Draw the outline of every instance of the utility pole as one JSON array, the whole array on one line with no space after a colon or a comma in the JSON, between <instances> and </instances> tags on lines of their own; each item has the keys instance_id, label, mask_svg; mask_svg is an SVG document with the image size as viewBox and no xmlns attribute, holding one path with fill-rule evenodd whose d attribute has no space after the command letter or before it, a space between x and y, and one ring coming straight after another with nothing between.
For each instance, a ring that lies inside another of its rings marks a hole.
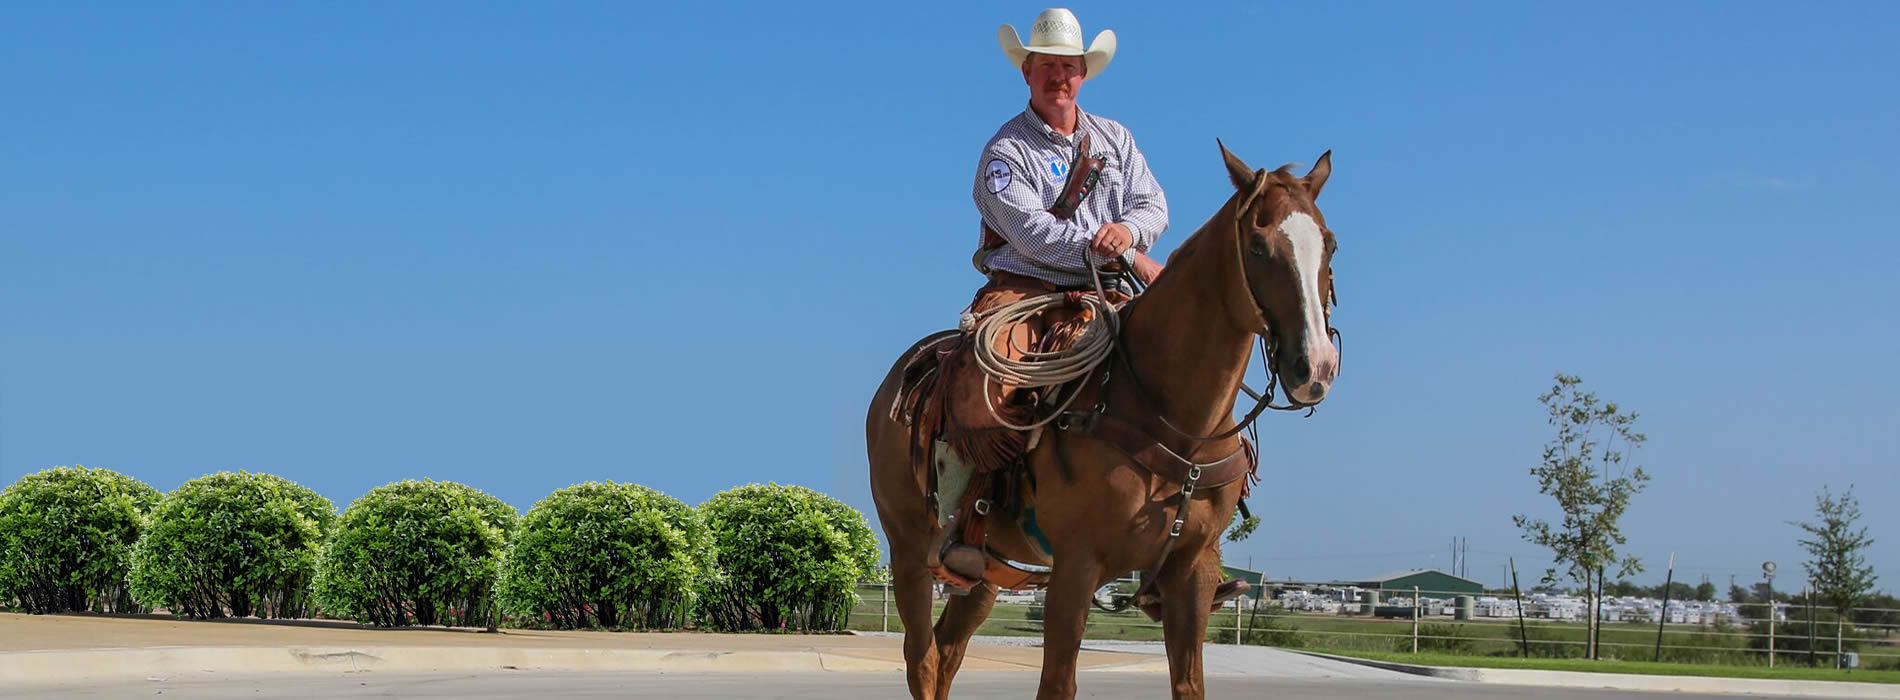
<instances>
[{"instance_id":1,"label":"utility pole","mask_svg":"<svg viewBox=\"0 0 1900 700\"><path fill-rule=\"evenodd\" d=\"M1668 618L1667 607L1669 600L1670 588L1673 582L1673 571L1675 564L1676 552L1671 552L1668 572L1663 592L1663 598L1662 607L1659 615L1657 639L1654 658L1654 662L1660 662L1660 654L1664 637L1664 626Z\"/></svg>"}]
</instances>

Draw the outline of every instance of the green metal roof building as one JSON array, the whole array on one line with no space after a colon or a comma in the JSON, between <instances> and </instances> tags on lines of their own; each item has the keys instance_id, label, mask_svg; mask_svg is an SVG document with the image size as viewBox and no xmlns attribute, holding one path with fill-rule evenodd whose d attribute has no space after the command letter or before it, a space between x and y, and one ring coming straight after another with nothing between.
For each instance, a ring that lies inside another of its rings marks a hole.
<instances>
[{"instance_id":1,"label":"green metal roof building","mask_svg":"<svg viewBox=\"0 0 1900 700\"><path fill-rule=\"evenodd\" d=\"M1443 599L1458 595L1479 595L1483 593L1483 585L1479 582L1445 573L1434 569L1395 572L1351 584L1363 588L1380 590L1382 597L1401 593L1409 596L1415 587L1420 590L1420 596Z\"/></svg>"},{"instance_id":2,"label":"green metal roof building","mask_svg":"<svg viewBox=\"0 0 1900 700\"><path fill-rule=\"evenodd\" d=\"M1240 579L1246 581L1251 587L1246 596L1257 600L1266 594L1267 586L1263 585L1264 577L1263 572L1255 571L1237 567L1223 565L1221 566L1224 579Z\"/></svg>"}]
</instances>

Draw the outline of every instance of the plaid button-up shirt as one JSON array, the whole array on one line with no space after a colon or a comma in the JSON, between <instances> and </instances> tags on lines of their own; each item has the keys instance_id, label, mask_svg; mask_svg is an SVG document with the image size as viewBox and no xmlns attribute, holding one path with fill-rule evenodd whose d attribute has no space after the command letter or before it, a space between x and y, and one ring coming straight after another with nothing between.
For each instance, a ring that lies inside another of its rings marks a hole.
<instances>
[{"instance_id":1,"label":"plaid button-up shirt","mask_svg":"<svg viewBox=\"0 0 1900 700\"><path fill-rule=\"evenodd\" d=\"M982 261L988 267L1042 279L1061 286L1086 286L1092 282L1087 265L1094 236L1104 223L1119 222L1131 231L1134 249L1146 253L1169 224L1166 199L1128 129L1115 121L1081 111L1078 106L1078 131L1072 135L1059 134L1029 108L1003 125L986 145L979 161L973 195L982 220L1008 242ZM1070 220L1058 219L1047 211L1066 186L1070 161L1083 131L1091 134L1091 149L1105 164L1099 181Z\"/></svg>"}]
</instances>

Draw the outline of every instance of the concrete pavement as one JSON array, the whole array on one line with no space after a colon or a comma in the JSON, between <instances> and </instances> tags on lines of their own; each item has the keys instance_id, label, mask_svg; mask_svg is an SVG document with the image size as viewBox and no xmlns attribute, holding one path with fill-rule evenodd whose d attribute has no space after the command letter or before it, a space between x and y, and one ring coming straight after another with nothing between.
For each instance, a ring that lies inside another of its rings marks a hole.
<instances>
[{"instance_id":1,"label":"concrete pavement","mask_svg":"<svg viewBox=\"0 0 1900 700\"><path fill-rule=\"evenodd\" d=\"M15 699L154 697L230 698L383 697L496 699L503 698L750 698L796 700L883 700L909 697L900 674L726 673L574 673L496 672L469 674L398 674L367 672L355 674L295 674L243 677L191 676L97 684L66 684L34 687L0 686L0 698ZM1411 700L1483 700L1534 697L1544 700L1733 700L1734 696L1678 694L1667 695L1568 688L1528 688L1453 682L1418 682L1328 678L1286 679L1251 676L1216 675L1207 678L1208 697L1337 700L1404 698ZM1157 674L1086 673L1079 678L1078 698L1147 700L1168 695L1166 678ZM989 699L1033 697L1037 682L1036 673L972 672L960 674L953 688L954 698Z\"/></svg>"},{"instance_id":2,"label":"concrete pavement","mask_svg":"<svg viewBox=\"0 0 1900 700\"><path fill-rule=\"evenodd\" d=\"M349 624L284 624L255 621L210 622L87 615L35 616L0 613L0 697L35 697L162 693L169 683L192 695L289 693L298 694L353 694L352 687L428 696L438 687L464 687L474 697L508 696L513 679L532 678L552 689L514 692L588 698L611 687L662 688L667 697L888 697L904 695L900 634L787 635L783 634L625 633L512 630L372 629ZM1776 696L1900 698L1900 686L1850 683L1797 683L1661 676L1455 669L1371 664L1271 648L1209 644L1203 649L1210 694L1269 692L1297 697L1347 698L1394 694L1420 698L1553 697L1639 697L1631 692L1734 693ZM1085 697L1151 697L1165 692L1167 665L1161 642L1088 641L1078 658ZM1015 697L1034 687L1043 652L1036 637L978 637L969 649L959 684L959 697ZM1608 686L1622 690L1622 695L1570 694Z\"/></svg>"},{"instance_id":3,"label":"concrete pavement","mask_svg":"<svg viewBox=\"0 0 1900 700\"><path fill-rule=\"evenodd\" d=\"M0 680L26 680L72 672L97 678L147 675L179 666L230 673L246 669L279 671L359 670L408 671L465 671L500 670L505 666L559 670L635 670L674 671L738 669L801 670L902 671L902 645L892 638L852 635L657 633L519 630L375 629L348 623L287 624L264 621L187 621L155 616L33 615L0 612ZM977 644L967 652L966 670L1031 670L1041 667L1041 649L1022 645ZM1077 658L1083 668L1110 667L1148 659L1138 654L1089 651Z\"/></svg>"}]
</instances>

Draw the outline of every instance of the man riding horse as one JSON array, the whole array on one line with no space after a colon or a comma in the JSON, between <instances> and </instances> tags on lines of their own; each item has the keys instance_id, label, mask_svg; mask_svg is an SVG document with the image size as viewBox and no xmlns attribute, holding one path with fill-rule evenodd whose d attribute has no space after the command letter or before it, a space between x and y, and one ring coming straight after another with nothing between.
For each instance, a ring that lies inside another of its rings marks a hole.
<instances>
[{"instance_id":1,"label":"man riding horse","mask_svg":"<svg viewBox=\"0 0 1900 700\"><path fill-rule=\"evenodd\" d=\"M1148 252L1169 223L1166 203L1126 127L1075 107L1082 81L1100 75L1113 52L1113 34L1103 31L1086 49L1073 14L1054 8L1040 15L1025 46L1011 26L1002 27L998 40L1030 90L1029 107L998 130L978 160L973 196L981 215L983 242L973 262L988 277L955 328L931 332L910 345L893 362L868 404L864 420L869 484L891 557L891 595L903 624L907 687L915 700L945 700L975 631L989 616L1000 588L1043 590L1041 700L1072 700L1076 695L1076 666L1091 607L1135 607L1162 626L1173 699L1203 700L1202 645L1211 612L1248 589L1244 581L1221 581L1220 534L1240 511L1259 464L1257 444L1245 435L1265 409L1304 410L1324 402L1339 372L1332 328L1334 238L1316 202L1332 171L1330 150L1307 172L1255 169L1216 140L1233 193L1170 252L1166 274ZM1108 606L1096 600L1102 587L1131 571L1141 572L1141 588ZM1244 383L1256 345L1268 383L1253 393ZM954 593L937 613L932 588L939 582ZM1257 397L1243 419L1234 416L1242 391Z\"/></svg>"},{"instance_id":2,"label":"man riding horse","mask_svg":"<svg viewBox=\"0 0 1900 700\"><path fill-rule=\"evenodd\" d=\"M1051 8L1037 16L1026 45L1009 24L998 28L1002 52L1020 71L1029 92L1029 107L1003 124L982 149L972 194L981 219L981 242L972 262L987 278L966 313L981 314L1024 299L1059 292L1094 293L1099 280L1108 302L1126 302L1129 286L1101 270L1126 271L1145 286L1161 273L1162 266L1147 254L1169 223L1166 198L1129 130L1116 121L1080 110L1075 100L1084 82L1100 75L1116 53L1115 33L1102 30L1085 50L1081 26L1069 9ZM979 543L957 541L975 503L964 494L973 471L988 472L1018 458L1028 446L1029 436L1008 426L1030 422L1047 396L991 381L972 368L951 378L946 399L964 408L950 410L958 423L945 442L958 448L952 458L939 460L938 524L943 530L931 552L930 567L953 585L981 579L986 560ZM995 351L1004 358L1020 361L1031 352L1053 352L1072 340L1077 321L1086 321L1090 310L1072 305L1038 311L1001 333Z\"/></svg>"}]
</instances>

